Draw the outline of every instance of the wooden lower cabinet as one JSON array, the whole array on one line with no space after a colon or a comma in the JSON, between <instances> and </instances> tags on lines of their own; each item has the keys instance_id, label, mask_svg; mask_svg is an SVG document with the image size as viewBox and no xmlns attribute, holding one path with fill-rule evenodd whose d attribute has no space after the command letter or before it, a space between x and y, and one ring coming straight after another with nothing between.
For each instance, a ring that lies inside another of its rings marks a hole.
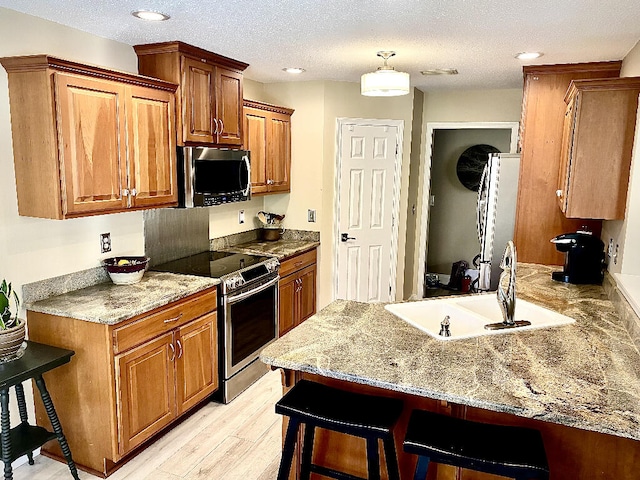
<instances>
[{"instance_id":1,"label":"wooden lower cabinet","mask_svg":"<svg viewBox=\"0 0 640 480\"><path fill-rule=\"evenodd\" d=\"M583 480L633 480L638 478L637 466L640 461L640 442L628 439L518 416L475 408L389 390L288 370L282 372L284 394L299 380L305 379L356 392L402 399L404 403L404 410L394 430L395 446L398 458L401 480L412 480L417 457L402 451L402 444L412 409L421 409L481 422L518 426L536 429L541 432L551 472L550 480L578 479ZM313 457L313 463L343 470L352 475L366 478L367 471L365 442L359 438L317 428ZM504 477L438 464L430 464L427 480L504 480ZM299 479L300 452L297 448L295 458L295 468L289 480ZM382 480L388 480L384 455L380 444L380 459L383 469ZM485 440L494 444L496 449L501 448L501 438L489 438ZM312 473L311 480L319 480L323 478ZM286 427L287 417L282 418Z\"/></svg>"},{"instance_id":2,"label":"wooden lower cabinet","mask_svg":"<svg viewBox=\"0 0 640 480\"><path fill-rule=\"evenodd\" d=\"M109 475L138 448L189 410L210 396L218 389L217 312L216 289L210 289L115 325L108 325L28 311L27 320L30 340L70 349L76 352L69 364L45 374L45 379L74 458L80 468L100 476ZM38 425L48 426L48 418L41 402L36 399L36 417ZM62 459L57 442L50 442L41 449L44 454Z\"/></svg>"},{"instance_id":3,"label":"wooden lower cabinet","mask_svg":"<svg viewBox=\"0 0 640 480\"><path fill-rule=\"evenodd\" d=\"M169 333L116 357L116 390L118 397L117 408L120 413L118 428L120 433L119 452L124 454L142 443L159 430L170 423L176 417L175 398L175 369L171 357L176 355L173 349L174 337L173 333Z\"/></svg>"},{"instance_id":4,"label":"wooden lower cabinet","mask_svg":"<svg viewBox=\"0 0 640 480\"><path fill-rule=\"evenodd\" d=\"M282 262L281 269L281 279L279 285L279 335L281 336L311 316L316 313L316 291L317 257L316 249L290 258Z\"/></svg>"}]
</instances>

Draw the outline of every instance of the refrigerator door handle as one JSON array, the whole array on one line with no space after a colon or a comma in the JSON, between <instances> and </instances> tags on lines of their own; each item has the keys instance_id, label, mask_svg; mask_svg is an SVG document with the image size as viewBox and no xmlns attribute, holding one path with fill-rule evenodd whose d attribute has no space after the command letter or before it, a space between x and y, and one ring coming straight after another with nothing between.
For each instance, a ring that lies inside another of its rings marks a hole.
<instances>
[{"instance_id":1,"label":"refrigerator door handle","mask_svg":"<svg viewBox=\"0 0 640 480\"><path fill-rule=\"evenodd\" d=\"M482 238L484 233L486 222L486 217L485 219L486 212L487 192L484 191L488 186L488 163L484 169L481 178L478 189L477 214L476 219L477 233L479 242L482 244Z\"/></svg>"}]
</instances>

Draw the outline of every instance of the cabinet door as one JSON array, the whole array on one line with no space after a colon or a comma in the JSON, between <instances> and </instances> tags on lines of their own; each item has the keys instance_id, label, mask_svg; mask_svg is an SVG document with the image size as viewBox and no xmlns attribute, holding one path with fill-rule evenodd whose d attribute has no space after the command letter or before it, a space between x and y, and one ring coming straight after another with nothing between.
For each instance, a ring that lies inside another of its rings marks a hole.
<instances>
[{"instance_id":1,"label":"cabinet door","mask_svg":"<svg viewBox=\"0 0 640 480\"><path fill-rule=\"evenodd\" d=\"M297 325L316 313L316 264L313 265L304 269L298 273L299 282L298 295L298 306Z\"/></svg>"},{"instance_id":2,"label":"cabinet door","mask_svg":"<svg viewBox=\"0 0 640 480\"><path fill-rule=\"evenodd\" d=\"M173 343L173 333L168 333L115 357L116 372L116 391L119 395L117 404L119 439L119 451L122 455L132 450L172 421L176 416L174 360L176 352Z\"/></svg>"},{"instance_id":3,"label":"cabinet door","mask_svg":"<svg viewBox=\"0 0 640 480\"><path fill-rule=\"evenodd\" d=\"M290 118L288 115L273 113L270 118L269 129L268 161L267 162L268 169L269 189L270 192L285 192L290 191L291 138L291 131Z\"/></svg>"},{"instance_id":4,"label":"cabinet door","mask_svg":"<svg viewBox=\"0 0 640 480\"><path fill-rule=\"evenodd\" d=\"M221 67L216 67L216 79L215 116L218 121L217 131L218 131L216 144L242 146L243 140L243 75L234 71L225 69Z\"/></svg>"},{"instance_id":5,"label":"cabinet door","mask_svg":"<svg viewBox=\"0 0 640 480\"><path fill-rule=\"evenodd\" d=\"M180 328L177 335L176 344L176 361L177 406L179 415L195 405L212 393L218 388L217 316L214 311Z\"/></svg>"},{"instance_id":6,"label":"cabinet door","mask_svg":"<svg viewBox=\"0 0 640 480\"><path fill-rule=\"evenodd\" d=\"M129 154L129 172L132 206L164 206L177 205L177 184L175 129L175 96L169 92L142 87L132 86L130 90L129 103L129 136L128 140Z\"/></svg>"},{"instance_id":7,"label":"cabinet door","mask_svg":"<svg viewBox=\"0 0 640 480\"><path fill-rule=\"evenodd\" d=\"M183 142L215 143L215 135L216 129L213 121L215 109L214 97L215 81L215 67L200 61L182 57L183 71L182 94L183 110L182 114L183 122Z\"/></svg>"},{"instance_id":8,"label":"cabinet door","mask_svg":"<svg viewBox=\"0 0 640 480\"><path fill-rule=\"evenodd\" d=\"M268 142L267 137L268 117L268 113L260 110L245 107L244 112L245 119L244 144L244 148L250 151L251 171L251 184L252 194L262 194L267 192L267 148Z\"/></svg>"},{"instance_id":9,"label":"cabinet door","mask_svg":"<svg viewBox=\"0 0 640 480\"><path fill-rule=\"evenodd\" d=\"M60 73L55 73L55 91L58 126L60 164L63 210L64 214L68 216L122 209L127 207L128 196L122 194L126 184L126 146L125 87L115 82L74 76Z\"/></svg>"},{"instance_id":10,"label":"cabinet door","mask_svg":"<svg viewBox=\"0 0 640 480\"><path fill-rule=\"evenodd\" d=\"M296 325L296 300L297 298L296 291L298 287L298 278L297 274L292 274L280 280L279 287L279 335L281 336L287 332Z\"/></svg>"},{"instance_id":11,"label":"cabinet door","mask_svg":"<svg viewBox=\"0 0 640 480\"><path fill-rule=\"evenodd\" d=\"M568 104L565 114L563 129L562 142L559 171L558 176L558 188L556 192L558 203L562 212L566 212L567 204L567 199L569 179L569 172L571 160L573 143L573 136L575 121L575 107L577 103L577 98L572 98Z\"/></svg>"}]
</instances>

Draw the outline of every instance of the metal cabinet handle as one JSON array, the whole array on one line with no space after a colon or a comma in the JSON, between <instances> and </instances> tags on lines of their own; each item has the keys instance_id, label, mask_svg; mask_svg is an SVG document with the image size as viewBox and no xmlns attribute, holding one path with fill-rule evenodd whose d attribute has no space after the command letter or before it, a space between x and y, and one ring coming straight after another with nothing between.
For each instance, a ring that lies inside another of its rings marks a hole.
<instances>
[{"instance_id":1,"label":"metal cabinet handle","mask_svg":"<svg viewBox=\"0 0 640 480\"><path fill-rule=\"evenodd\" d=\"M172 354L172 357L168 360L172 362L174 361L176 356L175 353L175 346L174 348L173 343L170 343L169 346L171 350Z\"/></svg>"},{"instance_id":2,"label":"metal cabinet handle","mask_svg":"<svg viewBox=\"0 0 640 480\"><path fill-rule=\"evenodd\" d=\"M218 126L218 119L215 118L213 119L215 127L214 130L214 135L217 135L219 133Z\"/></svg>"},{"instance_id":3,"label":"metal cabinet handle","mask_svg":"<svg viewBox=\"0 0 640 480\"><path fill-rule=\"evenodd\" d=\"M220 129L218 133L221 134L225 133L224 132L224 124L222 119L219 119L220 125Z\"/></svg>"},{"instance_id":4,"label":"metal cabinet handle","mask_svg":"<svg viewBox=\"0 0 640 480\"><path fill-rule=\"evenodd\" d=\"M557 189L559 190L556 190L556 195L559 199L560 198L563 196L563 191L561 189Z\"/></svg>"},{"instance_id":5,"label":"metal cabinet handle","mask_svg":"<svg viewBox=\"0 0 640 480\"><path fill-rule=\"evenodd\" d=\"M125 197L129 196L129 189L126 188L122 190L122 196Z\"/></svg>"},{"instance_id":6,"label":"metal cabinet handle","mask_svg":"<svg viewBox=\"0 0 640 480\"><path fill-rule=\"evenodd\" d=\"M181 343L179 339L176 341L179 349L179 352L177 358L180 359L182 357L183 353L183 348Z\"/></svg>"},{"instance_id":7,"label":"metal cabinet handle","mask_svg":"<svg viewBox=\"0 0 640 480\"><path fill-rule=\"evenodd\" d=\"M177 321L181 319L182 315L182 313L181 312L178 316L168 319L164 320L164 323L172 323Z\"/></svg>"},{"instance_id":8,"label":"metal cabinet handle","mask_svg":"<svg viewBox=\"0 0 640 480\"><path fill-rule=\"evenodd\" d=\"M131 196L136 196L138 192L137 192L136 188L132 188L134 189L131 189Z\"/></svg>"}]
</instances>

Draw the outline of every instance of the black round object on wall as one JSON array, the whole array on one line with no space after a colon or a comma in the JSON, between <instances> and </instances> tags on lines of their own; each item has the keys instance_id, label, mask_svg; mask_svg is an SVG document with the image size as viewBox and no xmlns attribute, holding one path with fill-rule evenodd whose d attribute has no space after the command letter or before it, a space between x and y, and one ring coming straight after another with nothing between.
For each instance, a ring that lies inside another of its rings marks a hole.
<instances>
[{"instance_id":1,"label":"black round object on wall","mask_svg":"<svg viewBox=\"0 0 640 480\"><path fill-rule=\"evenodd\" d=\"M462 185L468 189L477 192L483 171L488 159L489 153L500 153L500 150L490 145L480 144L468 148L462 153L457 162L456 171L458 178Z\"/></svg>"}]
</instances>

